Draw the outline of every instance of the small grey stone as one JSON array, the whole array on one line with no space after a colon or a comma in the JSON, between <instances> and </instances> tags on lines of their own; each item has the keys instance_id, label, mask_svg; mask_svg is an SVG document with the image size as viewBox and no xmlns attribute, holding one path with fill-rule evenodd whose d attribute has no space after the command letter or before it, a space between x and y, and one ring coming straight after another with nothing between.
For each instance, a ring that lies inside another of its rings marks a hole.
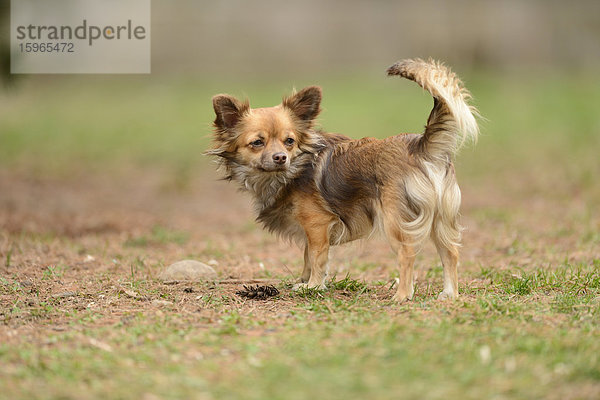
<instances>
[{"instance_id":1,"label":"small grey stone","mask_svg":"<svg viewBox=\"0 0 600 400\"><path fill-rule=\"evenodd\" d=\"M182 260L169 266L158 275L159 279L166 282L173 281L201 281L217 279L217 272L210 266L195 260Z\"/></svg>"}]
</instances>

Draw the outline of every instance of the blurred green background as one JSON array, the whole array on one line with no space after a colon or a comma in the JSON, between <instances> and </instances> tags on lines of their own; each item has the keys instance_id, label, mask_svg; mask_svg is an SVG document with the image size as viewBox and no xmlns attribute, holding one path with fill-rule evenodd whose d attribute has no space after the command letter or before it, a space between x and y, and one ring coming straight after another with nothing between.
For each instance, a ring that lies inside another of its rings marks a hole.
<instances>
[{"instance_id":1,"label":"blurred green background","mask_svg":"<svg viewBox=\"0 0 600 400\"><path fill-rule=\"evenodd\" d=\"M600 126L597 108L600 103L598 69L600 65L600 3L596 1L454 1L448 2L426 1L310 1L299 3L223 1L152 1L152 71L151 75L9 75L4 64L4 84L0 98L0 166L40 174L70 175L75 171L108 171L132 166L166 168L181 171L205 164L201 152L207 147L212 116L211 95L224 92L250 98L253 107L276 105L284 94L308 84L322 85L324 92L323 111L320 121L325 129L353 136L386 136L403 131L421 131L432 100L413 84L385 77L385 68L398 59L413 57L431 57L445 61L464 79L485 119L482 123L483 136L476 151L466 151L461 166L475 177L482 171L487 176L505 168L535 168L540 162L583 181L598 172L597 154ZM3 3L3 47L7 46L8 9L7 2Z\"/></svg>"}]
</instances>

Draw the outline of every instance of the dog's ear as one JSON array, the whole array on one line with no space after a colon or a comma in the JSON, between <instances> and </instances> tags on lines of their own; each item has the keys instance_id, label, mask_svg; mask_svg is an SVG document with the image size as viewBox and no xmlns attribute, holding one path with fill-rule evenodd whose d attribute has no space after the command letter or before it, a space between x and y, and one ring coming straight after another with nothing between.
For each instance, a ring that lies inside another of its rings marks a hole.
<instances>
[{"instance_id":1,"label":"dog's ear","mask_svg":"<svg viewBox=\"0 0 600 400\"><path fill-rule=\"evenodd\" d=\"M282 105L290 110L299 118L304 121L313 121L321 111L320 106L322 95L322 91L320 87L316 86L311 86L305 88L298 92L284 99Z\"/></svg>"},{"instance_id":2,"label":"dog's ear","mask_svg":"<svg viewBox=\"0 0 600 400\"><path fill-rule=\"evenodd\" d=\"M213 97L212 101L216 117L214 124L216 128L224 131L233 128L238 123L240 119L249 109L249 105L247 101L243 103L233 97L228 95L221 94Z\"/></svg>"}]
</instances>

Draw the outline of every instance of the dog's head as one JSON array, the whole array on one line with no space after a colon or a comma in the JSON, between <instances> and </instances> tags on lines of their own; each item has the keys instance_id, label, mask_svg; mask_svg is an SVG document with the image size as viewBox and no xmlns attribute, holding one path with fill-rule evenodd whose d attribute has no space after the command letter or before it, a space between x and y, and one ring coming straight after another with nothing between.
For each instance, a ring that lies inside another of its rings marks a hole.
<instances>
[{"instance_id":1,"label":"dog's head","mask_svg":"<svg viewBox=\"0 0 600 400\"><path fill-rule=\"evenodd\" d=\"M208 154L219 156L229 174L229 178L235 178L239 169L245 171L245 175L254 174L286 173L294 168L295 162L302 154L313 153L319 139L312 129L315 119L319 113L322 94L319 87L311 86L283 99L282 103L275 107L251 109L248 102L242 102L229 95L217 95L213 97L213 106L216 114L214 142L215 146Z\"/></svg>"}]
</instances>

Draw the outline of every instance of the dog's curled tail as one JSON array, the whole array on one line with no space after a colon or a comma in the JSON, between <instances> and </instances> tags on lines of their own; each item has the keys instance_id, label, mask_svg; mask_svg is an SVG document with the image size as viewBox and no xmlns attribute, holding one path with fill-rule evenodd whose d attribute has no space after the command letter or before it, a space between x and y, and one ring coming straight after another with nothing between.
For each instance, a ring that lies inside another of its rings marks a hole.
<instances>
[{"instance_id":1,"label":"dog's curled tail","mask_svg":"<svg viewBox=\"0 0 600 400\"><path fill-rule=\"evenodd\" d=\"M435 159L447 161L449 157L453 157L463 144L468 141L476 141L479 131L475 116L479 116L478 111L467 103L471 96L468 90L464 88L459 78L448 68L442 64L432 60L426 61L419 59L408 59L396 63L387 69L387 75L398 75L414 81L431 94L434 99L434 106L429 116L424 133L416 144L415 152L423 152Z\"/></svg>"}]
</instances>

